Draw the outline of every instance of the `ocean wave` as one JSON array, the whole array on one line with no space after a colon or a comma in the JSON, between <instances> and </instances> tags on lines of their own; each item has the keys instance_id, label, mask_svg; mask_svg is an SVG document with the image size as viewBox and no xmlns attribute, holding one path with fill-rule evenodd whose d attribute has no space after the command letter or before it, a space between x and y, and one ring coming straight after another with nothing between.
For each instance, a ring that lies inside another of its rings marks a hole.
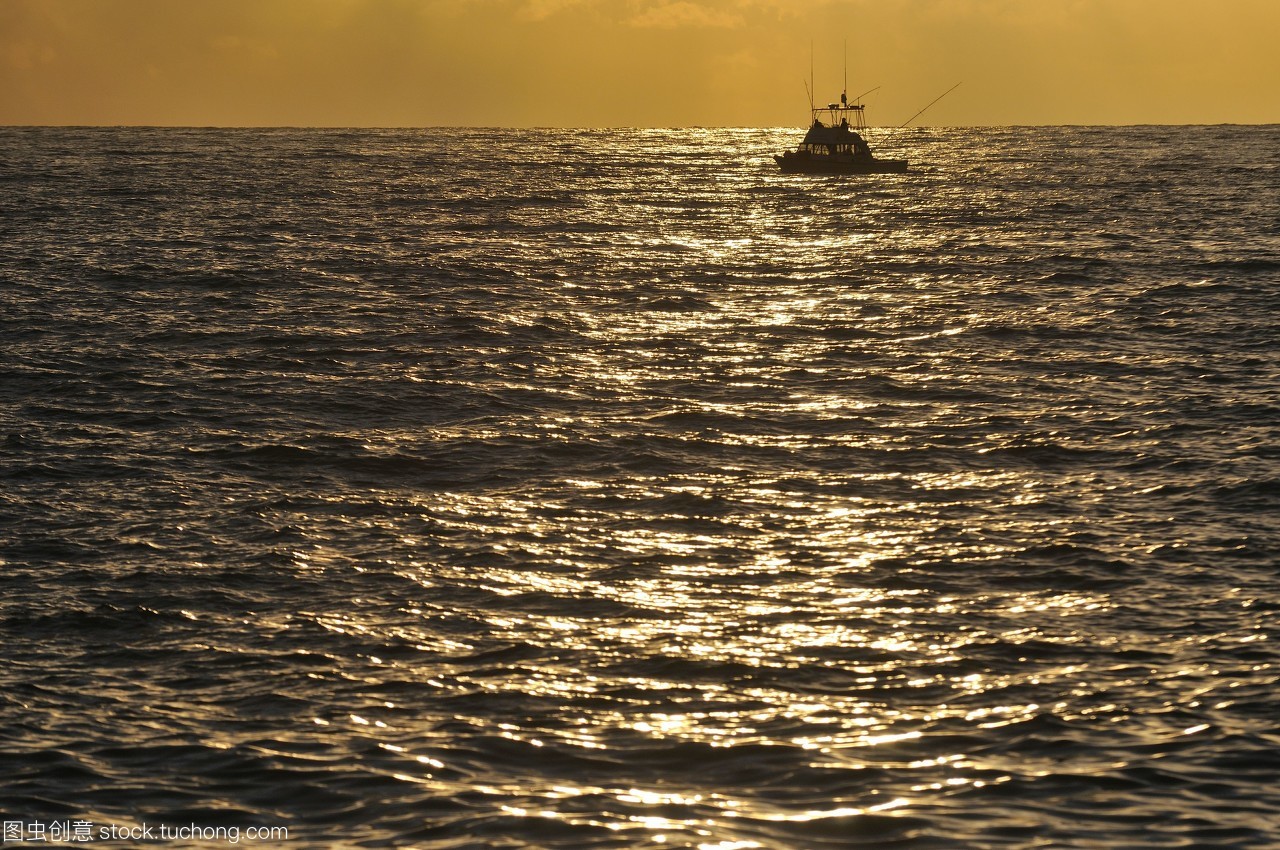
<instances>
[{"instance_id":1,"label":"ocean wave","mask_svg":"<svg viewBox=\"0 0 1280 850\"><path fill-rule=\"evenodd\" d=\"M893 181L779 177L769 157L790 137L776 130L514 131L509 149L494 150L491 132L0 128L1 322L9 348L0 384L0 633L0 751L5 819L175 820L220 826L289 825L291 846L572 847L1269 847L1275 811L1276 571L1275 333L1267 321L1280 281L1265 226L1275 211L1274 128L1205 128L1228 157L1204 157L1194 134L1144 128L913 129L890 135L920 169Z\"/></svg>"}]
</instances>

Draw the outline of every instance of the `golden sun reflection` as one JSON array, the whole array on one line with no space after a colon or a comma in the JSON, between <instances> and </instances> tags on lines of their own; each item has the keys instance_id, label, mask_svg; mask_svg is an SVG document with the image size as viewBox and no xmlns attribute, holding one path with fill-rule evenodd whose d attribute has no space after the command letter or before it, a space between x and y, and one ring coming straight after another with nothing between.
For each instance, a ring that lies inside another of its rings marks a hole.
<instances>
[{"instance_id":1,"label":"golden sun reflection","mask_svg":"<svg viewBox=\"0 0 1280 850\"><path fill-rule=\"evenodd\" d=\"M750 402L711 397L677 405L643 396L672 378L636 340L657 332L696 334L737 318L724 308L666 314L639 313L619 326L590 325L601 342L628 352L581 351L570 362L654 418L583 405L581 415L530 424L520 414L432 427L426 437L442 445L490 446L518 471L531 450L554 452L564 466L553 487L524 493L515 474L509 487L410 488L377 496L403 510L336 520L396 542L353 569L396 588L394 611L354 595L348 610L310 610L262 618L279 635L310 628L388 652L360 649L337 663L359 669L344 684L374 688L379 674L415 684L446 708L424 748L422 724L392 702L314 718L315 726L376 737L394 778L430 789L464 781L510 816L606 830L646 843L712 847L767 847L769 830L790 825L834 829L874 816L911 821L913 800L944 798L1011 781L1010 760L969 746L984 732L1015 730L1071 713L1071 698L1092 687L1075 655L1092 640L1085 624L1116 606L1106 591L1042 586L1018 573L1025 542L1003 532L1019 520L993 520L986 537L970 539L955 520L994 503L1015 510L1052 498L1043 479L1013 467L922 468L911 462L914 434L958 414L951 402L904 402L888 411L873 399L834 393L778 394L779 380L748 346L706 352L728 388L750 391ZM767 782L775 758L797 773L838 777L851 790L829 800L743 798L695 783L647 782L626 773L629 762L669 752ZM664 472L661 448L644 457L644 471L615 474L606 463L577 464L579 452L611 458L641 430L664 427L675 451L711 449L732 459L719 468ZM468 778L467 755L450 754L449 736L459 734L560 773L544 782L523 777L482 784ZM753 321L800 328L823 299L799 296L754 304ZM339 576L344 563L321 545L291 549L292 568ZM406 433L368 439L381 453L408 455L425 437ZM579 759L603 759L617 781L569 781ZM796 467L794 456L828 453L838 465ZM895 416L894 428L868 432L857 423L875 416ZM756 425L799 416L807 429ZM910 338L936 343L952 330L936 328ZM1040 523L1047 535L1069 520L1049 516ZM1060 691L1062 700L1045 705L1045 689ZM304 528L317 518L288 518ZM503 706L500 721L486 705Z\"/></svg>"}]
</instances>

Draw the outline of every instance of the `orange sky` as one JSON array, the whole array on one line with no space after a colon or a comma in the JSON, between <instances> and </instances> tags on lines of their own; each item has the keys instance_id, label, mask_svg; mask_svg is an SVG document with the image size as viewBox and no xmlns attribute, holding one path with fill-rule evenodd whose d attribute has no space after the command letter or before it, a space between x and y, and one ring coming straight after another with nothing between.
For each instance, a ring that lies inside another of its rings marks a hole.
<instances>
[{"instance_id":1,"label":"orange sky","mask_svg":"<svg viewBox=\"0 0 1280 850\"><path fill-rule=\"evenodd\" d=\"M811 43L814 48L819 100L840 94L842 45L847 37L850 95L881 85L867 101L871 123L898 124L957 81L965 84L915 123L944 125L1280 122L1280 0L0 0L0 124L110 124L353 126L793 126L805 123Z\"/></svg>"}]
</instances>

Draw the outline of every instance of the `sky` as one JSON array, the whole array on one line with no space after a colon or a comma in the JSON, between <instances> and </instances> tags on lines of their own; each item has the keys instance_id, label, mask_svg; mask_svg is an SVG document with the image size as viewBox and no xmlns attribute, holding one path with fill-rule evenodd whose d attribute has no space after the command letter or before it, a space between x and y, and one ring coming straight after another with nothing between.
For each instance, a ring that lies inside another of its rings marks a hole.
<instances>
[{"instance_id":1,"label":"sky","mask_svg":"<svg viewBox=\"0 0 1280 850\"><path fill-rule=\"evenodd\" d=\"M1280 123L1280 0L0 0L0 125L681 127L696 126L799 126L807 123L811 63L818 101L837 100L846 72L850 97L875 88L865 99L870 124L898 125L957 82L963 85L914 121L916 125L965 126L1000 125Z\"/></svg>"}]
</instances>

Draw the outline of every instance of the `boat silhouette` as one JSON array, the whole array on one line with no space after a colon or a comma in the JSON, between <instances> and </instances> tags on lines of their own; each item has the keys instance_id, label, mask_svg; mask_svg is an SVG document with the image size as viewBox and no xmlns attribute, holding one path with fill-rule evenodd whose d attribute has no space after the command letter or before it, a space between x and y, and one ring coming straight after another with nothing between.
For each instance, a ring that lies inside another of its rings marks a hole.
<instances>
[{"instance_id":1,"label":"boat silhouette","mask_svg":"<svg viewBox=\"0 0 1280 850\"><path fill-rule=\"evenodd\" d=\"M804 138L796 148L773 156L783 173L850 174L899 173L907 171L908 160L875 158L862 134L866 129L864 115L865 106L860 103L849 104L846 92L842 92L839 102L820 106L811 105L812 122Z\"/></svg>"}]
</instances>

